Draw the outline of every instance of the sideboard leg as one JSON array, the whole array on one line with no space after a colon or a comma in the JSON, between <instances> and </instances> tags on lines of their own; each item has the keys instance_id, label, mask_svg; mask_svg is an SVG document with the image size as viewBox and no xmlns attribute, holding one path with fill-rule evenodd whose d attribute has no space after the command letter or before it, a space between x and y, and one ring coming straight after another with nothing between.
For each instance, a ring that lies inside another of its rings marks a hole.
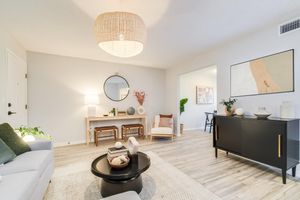
<instances>
[{"instance_id":1,"label":"sideboard leg","mask_svg":"<svg viewBox=\"0 0 300 200\"><path fill-rule=\"evenodd\" d=\"M215 155L216 159L218 156L218 150L219 149L215 148Z\"/></svg>"},{"instance_id":2,"label":"sideboard leg","mask_svg":"<svg viewBox=\"0 0 300 200\"><path fill-rule=\"evenodd\" d=\"M286 184L286 170L282 169L282 178L283 184Z\"/></svg>"},{"instance_id":3,"label":"sideboard leg","mask_svg":"<svg viewBox=\"0 0 300 200\"><path fill-rule=\"evenodd\" d=\"M292 176L295 177L296 175L296 166L292 168Z\"/></svg>"},{"instance_id":4,"label":"sideboard leg","mask_svg":"<svg viewBox=\"0 0 300 200\"><path fill-rule=\"evenodd\" d=\"M228 153L230 152L226 151L226 155L230 154Z\"/></svg>"}]
</instances>

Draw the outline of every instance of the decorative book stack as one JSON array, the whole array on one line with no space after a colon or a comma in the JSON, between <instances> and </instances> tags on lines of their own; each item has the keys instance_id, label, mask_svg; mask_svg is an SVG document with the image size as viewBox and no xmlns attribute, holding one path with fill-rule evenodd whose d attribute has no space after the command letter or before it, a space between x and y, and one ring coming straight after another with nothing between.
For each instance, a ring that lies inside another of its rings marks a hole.
<instances>
[{"instance_id":1,"label":"decorative book stack","mask_svg":"<svg viewBox=\"0 0 300 200\"><path fill-rule=\"evenodd\" d=\"M110 160L115 157L122 156L122 155L127 156L128 156L128 149L126 147L122 146L121 148L116 148L114 147L108 148L107 159Z\"/></svg>"}]
</instances>

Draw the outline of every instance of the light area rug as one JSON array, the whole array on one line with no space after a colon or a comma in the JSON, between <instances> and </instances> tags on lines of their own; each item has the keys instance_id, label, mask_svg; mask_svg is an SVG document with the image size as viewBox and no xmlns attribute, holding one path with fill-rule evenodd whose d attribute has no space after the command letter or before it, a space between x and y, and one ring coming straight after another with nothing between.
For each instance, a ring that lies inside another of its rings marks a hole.
<instances>
[{"instance_id":1,"label":"light area rug","mask_svg":"<svg viewBox=\"0 0 300 200\"><path fill-rule=\"evenodd\" d=\"M152 152L146 152L149 156L151 160L151 167L142 175L143 183L143 189L139 195L142 200L160 200L158 199L167 200L211 200L220 199L220 198L205 188L200 184L182 172L172 165L165 161L156 154ZM101 179L93 175L90 171L90 162L82 160L74 164L56 168L50 185L44 199L47 200L97 200L101 199L100 190Z\"/></svg>"}]
</instances>

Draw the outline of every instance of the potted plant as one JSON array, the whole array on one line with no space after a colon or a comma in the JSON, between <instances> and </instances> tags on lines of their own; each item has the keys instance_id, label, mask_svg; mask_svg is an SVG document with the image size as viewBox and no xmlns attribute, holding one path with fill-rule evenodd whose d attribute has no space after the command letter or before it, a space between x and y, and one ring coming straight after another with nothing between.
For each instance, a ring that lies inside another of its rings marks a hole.
<instances>
[{"instance_id":1,"label":"potted plant","mask_svg":"<svg viewBox=\"0 0 300 200\"><path fill-rule=\"evenodd\" d=\"M185 110L185 105L188 101L188 98L184 98L180 100L180 106L179 104L180 108L180 116ZM183 131L184 125L182 122L180 125L180 132L182 135Z\"/></svg>"},{"instance_id":2,"label":"potted plant","mask_svg":"<svg viewBox=\"0 0 300 200\"><path fill-rule=\"evenodd\" d=\"M34 138L41 138L45 139L52 140L52 136L46 133L39 129L39 127L32 127L34 128L22 126L16 129L17 131L24 140L28 142L28 141L32 141L36 139Z\"/></svg>"},{"instance_id":3,"label":"potted plant","mask_svg":"<svg viewBox=\"0 0 300 200\"><path fill-rule=\"evenodd\" d=\"M234 99L230 99L230 97L228 101L227 101L223 99L220 103L221 104L225 106L225 112L227 116L232 116L234 112L233 104L234 106L234 103L238 100Z\"/></svg>"}]
</instances>

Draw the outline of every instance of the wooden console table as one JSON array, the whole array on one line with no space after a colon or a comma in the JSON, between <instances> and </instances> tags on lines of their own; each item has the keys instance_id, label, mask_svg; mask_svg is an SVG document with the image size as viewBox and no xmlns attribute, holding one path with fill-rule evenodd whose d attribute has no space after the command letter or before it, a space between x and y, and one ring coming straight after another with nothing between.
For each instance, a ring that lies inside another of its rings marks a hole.
<instances>
[{"instance_id":1,"label":"wooden console table","mask_svg":"<svg viewBox=\"0 0 300 200\"><path fill-rule=\"evenodd\" d=\"M296 167L299 162L299 119L285 119L277 118L261 119L256 119L256 117L231 117L216 115L214 117L213 144L215 148L215 156L217 157L218 149L219 149L262 163L278 168L282 170L282 180L285 185L286 181L286 171L292 168L292 175L296 176Z\"/></svg>"},{"instance_id":2,"label":"wooden console table","mask_svg":"<svg viewBox=\"0 0 300 200\"><path fill-rule=\"evenodd\" d=\"M124 116L102 117L87 117L86 120L86 144L88 145L90 142L90 127L92 122L110 121L115 121L128 120L132 120L136 119L141 120L141 122L144 126L145 133L147 133L147 115L124 115Z\"/></svg>"}]
</instances>

